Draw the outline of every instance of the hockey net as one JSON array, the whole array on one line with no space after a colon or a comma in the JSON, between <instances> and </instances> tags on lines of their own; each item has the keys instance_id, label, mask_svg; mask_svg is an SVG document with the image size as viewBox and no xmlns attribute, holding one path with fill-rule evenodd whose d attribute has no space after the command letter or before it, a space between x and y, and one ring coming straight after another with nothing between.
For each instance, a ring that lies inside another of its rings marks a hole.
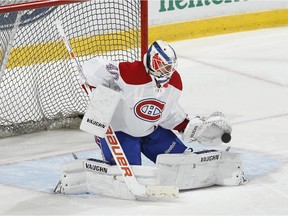
<instances>
[{"instance_id":1,"label":"hockey net","mask_svg":"<svg viewBox=\"0 0 288 216\"><path fill-rule=\"evenodd\" d=\"M77 71L73 66L63 42L54 24L57 19L61 20L64 29L75 53L81 63L94 56L101 56L116 61L132 61L141 59L141 0L73 1L52 1L42 0L34 1L8 0L0 2L0 61L1 65L0 78L0 138L23 133L29 133L41 130L68 127L73 128L78 127L87 105L88 98L79 85L77 77ZM147 45L142 42L142 47Z\"/></svg>"}]
</instances>

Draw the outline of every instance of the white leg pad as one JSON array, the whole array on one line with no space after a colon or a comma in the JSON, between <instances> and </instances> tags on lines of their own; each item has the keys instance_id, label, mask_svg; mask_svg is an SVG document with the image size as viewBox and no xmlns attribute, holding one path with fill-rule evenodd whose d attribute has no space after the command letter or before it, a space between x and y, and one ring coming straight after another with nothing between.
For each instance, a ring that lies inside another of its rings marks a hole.
<instances>
[{"instance_id":1,"label":"white leg pad","mask_svg":"<svg viewBox=\"0 0 288 216\"><path fill-rule=\"evenodd\" d=\"M120 171L117 166L112 166L102 162L87 160L78 160L80 159L65 163L62 167L62 171L61 180L62 183L60 192L66 194L82 194L89 193L124 199L130 199L135 200L136 198L129 190L125 183ZM157 181L157 167L139 166L131 166L134 173L139 183L145 185L156 185Z\"/></svg>"},{"instance_id":2,"label":"white leg pad","mask_svg":"<svg viewBox=\"0 0 288 216\"><path fill-rule=\"evenodd\" d=\"M225 152L221 152L221 159L219 162L217 176L217 180L216 184L219 185L229 186L240 185L244 180L242 165L242 160L239 154L235 153Z\"/></svg>"},{"instance_id":3,"label":"white leg pad","mask_svg":"<svg viewBox=\"0 0 288 216\"><path fill-rule=\"evenodd\" d=\"M163 154L157 156L156 166L131 166L138 182L143 185L177 186L180 190L191 189L206 187L215 185L232 186L241 184L244 180L242 168L242 161L240 155L236 153L212 151L210 152L204 152L197 154L193 153L181 154ZM136 200L136 198L129 190L117 166L112 166L100 161L82 160L77 159L63 164L62 169L61 182L58 192L66 194L84 194L86 193L102 195L116 198Z\"/></svg>"},{"instance_id":4,"label":"white leg pad","mask_svg":"<svg viewBox=\"0 0 288 216\"><path fill-rule=\"evenodd\" d=\"M240 155L227 152L223 152L214 151L210 152L206 152L199 154L192 153L186 154L168 154L158 155L156 165L159 169L158 182L159 185L171 185L179 187L180 190L197 188L206 187L214 185L238 185L242 183L243 179L243 175Z\"/></svg>"}]
</instances>

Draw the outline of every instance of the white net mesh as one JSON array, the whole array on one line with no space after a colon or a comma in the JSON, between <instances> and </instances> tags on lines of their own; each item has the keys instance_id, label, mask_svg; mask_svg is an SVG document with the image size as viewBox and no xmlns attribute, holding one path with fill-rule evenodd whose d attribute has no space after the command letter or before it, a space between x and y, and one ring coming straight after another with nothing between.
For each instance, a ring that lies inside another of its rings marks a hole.
<instances>
[{"instance_id":1,"label":"white net mesh","mask_svg":"<svg viewBox=\"0 0 288 216\"><path fill-rule=\"evenodd\" d=\"M24 11L21 17L19 27L16 33L15 38L0 84L0 138L21 133L28 133L49 128L70 127L78 127L80 121L79 117L83 115L89 99L79 85L77 78L77 71L73 66L63 42L54 23L56 19L60 19L74 51L81 63L93 56L100 55L116 61L131 61L140 59L140 0L113 0L103 1L99 0L56 6ZM0 14L0 61L2 66L5 52L16 20L17 12Z\"/></svg>"}]
</instances>

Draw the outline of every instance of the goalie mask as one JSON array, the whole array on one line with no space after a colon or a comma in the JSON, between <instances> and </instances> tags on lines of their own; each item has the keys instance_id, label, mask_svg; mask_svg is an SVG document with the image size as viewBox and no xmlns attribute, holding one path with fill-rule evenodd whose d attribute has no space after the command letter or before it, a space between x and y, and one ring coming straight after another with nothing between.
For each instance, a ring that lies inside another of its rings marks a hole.
<instances>
[{"instance_id":1,"label":"goalie mask","mask_svg":"<svg viewBox=\"0 0 288 216\"><path fill-rule=\"evenodd\" d=\"M161 87L167 85L177 65L177 59L176 54L174 50L170 45L163 41L159 40L157 40L150 46L147 52L144 56L144 64L149 74L154 76L157 82Z\"/></svg>"}]
</instances>

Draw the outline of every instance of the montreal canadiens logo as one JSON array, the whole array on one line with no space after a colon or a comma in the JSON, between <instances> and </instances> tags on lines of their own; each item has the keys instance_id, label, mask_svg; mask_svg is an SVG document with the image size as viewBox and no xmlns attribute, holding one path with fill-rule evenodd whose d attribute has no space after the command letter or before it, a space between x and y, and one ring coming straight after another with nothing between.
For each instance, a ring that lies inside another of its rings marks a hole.
<instances>
[{"instance_id":1,"label":"montreal canadiens logo","mask_svg":"<svg viewBox=\"0 0 288 216\"><path fill-rule=\"evenodd\" d=\"M134 112L137 117L145 121L154 122L158 121L160 118L162 114L165 104L164 102L154 99L146 99L139 101L134 107Z\"/></svg>"}]
</instances>

